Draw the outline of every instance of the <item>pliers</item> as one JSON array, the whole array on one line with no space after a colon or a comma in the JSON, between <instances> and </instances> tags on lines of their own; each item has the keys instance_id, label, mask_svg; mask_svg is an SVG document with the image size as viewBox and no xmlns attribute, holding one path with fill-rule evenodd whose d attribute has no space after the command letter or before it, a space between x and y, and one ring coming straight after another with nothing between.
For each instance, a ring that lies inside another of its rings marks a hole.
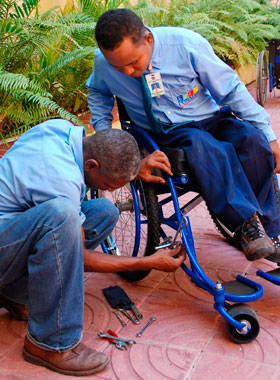
<instances>
[{"instance_id":1,"label":"pliers","mask_svg":"<svg viewBox=\"0 0 280 380\"><path fill-rule=\"evenodd\" d=\"M128 348L127 344L133 344L137 343L133 340L131 340L120 338L118 336L114 331L110 330L108 330L108 334L101 332L97 334L100 337L107 339L111 342L115 344L116 348L123 350Z\"/></svg>"}]
</instances>

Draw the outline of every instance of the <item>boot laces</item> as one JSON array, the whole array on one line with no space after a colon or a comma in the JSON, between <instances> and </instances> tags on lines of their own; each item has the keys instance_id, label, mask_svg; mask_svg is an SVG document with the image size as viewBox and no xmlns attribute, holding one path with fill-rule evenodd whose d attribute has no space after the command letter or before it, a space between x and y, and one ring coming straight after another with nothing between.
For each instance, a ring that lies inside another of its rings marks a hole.
<instances>
[{"instance_id":1,"label":"boot laces","mask_svg":"<svg viewBox=\"0 0 280 380\"><path fill-rule=\"evenodd\" d=\"M275 248L280 248L280 241L278 236L276 237L271 238L271 242L272 241Z\"/></svg>"},{"instance_id":2,"label":"boot laces","mask_svg":"<svg viewBox=\"0 0 280 380\"><path fill-rule=\"evenodd\" d=\"M253 240L264 237L265 235L265 233L261 224L258 218L251 219L245 222L242 228L242 234L247 235L245 236L251 240Z\"/></svg>"}]
</instances>

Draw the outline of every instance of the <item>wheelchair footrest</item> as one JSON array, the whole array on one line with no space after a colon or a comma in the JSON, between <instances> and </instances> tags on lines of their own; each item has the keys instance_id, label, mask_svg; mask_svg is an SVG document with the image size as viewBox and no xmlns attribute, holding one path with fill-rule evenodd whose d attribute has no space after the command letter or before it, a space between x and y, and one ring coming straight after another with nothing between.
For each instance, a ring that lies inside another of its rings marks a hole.
<instances>
[{"instance_id":1,"label":"wheelchair footrest","mask_svg":"<svg viewBox=\"0 0 280 380\"><path fill-rule=\"evenodd\" d=\"M264 272L260 270L257 271L257 275L276 285L280 286L280 268L277 268L267 272Z\"/></svg>"},{"instance_id":2,"label":"wheelchair footrest","mask_svg":"<svg viewBox=\"0 0 280 380\"><path fill-rule=\"evenodd\" d=\"M222 284L225 289L225 293L231 294L234 295L251 295L257 292L255 288L243 283L243 282L236 280L233 281L230 281L222 283Z\"/></svg>"}]
</instances>

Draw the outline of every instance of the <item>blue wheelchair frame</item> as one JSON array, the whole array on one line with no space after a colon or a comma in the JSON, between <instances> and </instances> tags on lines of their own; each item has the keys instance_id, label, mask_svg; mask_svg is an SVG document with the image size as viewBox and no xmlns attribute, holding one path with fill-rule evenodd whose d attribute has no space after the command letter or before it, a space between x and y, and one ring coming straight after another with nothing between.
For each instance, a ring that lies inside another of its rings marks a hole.
<instances>
[{"instance_id":1,"label":"blue wheelchair frame","mask_svg":"<svg viewBox=\"0 0 280 380\"><path fill-rule=\"evenodd\" d=\"M185 210L180 209L176 187L180 187L182 191L181 195L189 191L188 186L188 176L174 178L166 174L165 178L170 190L171 195L159 202L161 209L160 215L161 219L161 223L166 225L177 231L183 217L186 221L181 233L182 240L190 262L190 268L184 263L180 266L183 270L197 286L209 292L214 298L214 307L227 322L229 327L233 328L237 335L240 334L242 344L242 336L245 336L244 342L248 342L252 340L257 336L258 332L250 339L246 340L246 335L250 333L250 327L242 319L239 321L235 314L233 317L228 311L232 305L227 302L241 303L254 301L262 297L263 293L262 286L247 278L241 275L237 276L235 281L229 283L237 282L238 286L245 289L244 294L238 294L227 292L227 283L223 284L219 282L215 283L206 275L198 263L196 255L192 233L189 218L183 215ZM122 127L134 136L139 146L145 149L150 153L160 149L147 132L143 129L126 122L122 122ZM141 220L141 211L137 194L137 184L135 180L130 183L134 204L136 219L136 242L132 256L137 256L140 241L141 224L148 222ZM174 208L174 214L167 218L165 218L162 211L162 207L170 201L172 200ZM104 253L111 253L103 242L102 246ZM195 204L199 203L198 199L201 195L197 195L194 200ZM161 228L161 234L163 238L167 238L164 232ZM240 342L237 337L237 340L230 334L234 341ZM115 244L114 243L111 237L111 244ZM183 209L187 206L186 204Z\"/></svg>"}]
</instances>

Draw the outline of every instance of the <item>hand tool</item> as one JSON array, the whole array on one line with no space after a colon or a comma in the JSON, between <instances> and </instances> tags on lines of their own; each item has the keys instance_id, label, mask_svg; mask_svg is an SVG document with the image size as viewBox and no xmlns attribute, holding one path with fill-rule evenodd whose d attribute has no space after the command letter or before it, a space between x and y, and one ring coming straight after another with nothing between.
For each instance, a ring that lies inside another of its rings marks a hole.
<instances>
[{"instance_id":1,"label":"hand tool","mask_svg":"<svg viewBox=\"0 0 280 380\"><path fill-rule=\"evenodd\" d=\"M101 332L100 331L97 335L103 338L110 339L112 339L117 342L120 342L128 344L136 344L136 341L135 341L131 339L126 339L114 336L115 335L108 334Z\"/></svg>"},{"instance_id":2,"label":"hand tool","mask_svg":"<svg viewBox=\"0 0 280 380\"><path fill-rule=\"evenodd\" d=\"M122 309L118 309L118 311L120 311L122 313L130 320L135 324L139 324L140 323L138 319L134 319L126 310Z\"/></svg>"},{"instance_id":3,"label":"hand tool","mask_svg":"<svg viewBox=\"0 0 280 380\"><path fill-rule=\"evenodd\" d=\"M134 314L137 319L138 320L139 320L143 318L143 315L140 313L135 304L134 303L131 307L131 311L132 310Z\"/></svg>"},{"instance_id":4,"label":"hand tool","mask_svg":"<svg viewBox=\"0 0 280 380\"><path fill-rule=\"evenodd\" d=\"M143 333L146 329L149 325L150 326L153 321L156 321L156 318L152 318L154 317L150 318L149 322L146 324L140 332L136 334L136 337L141 337Z\"/></svg>"},{"instance_id":5,"label":"hand tool","mask_svg":"<svg viewBox=\"0 0 280 380\"><path fill-rule=\"evenodd\" d=\"M114 313L121 323L123 327L126 327L127 325L122 318L118 311L113 311L113 313Z\"/></svg>"},{"instance_id":6,"label":"hand tool","mask_svg":"<svg viewBox=\"0 0 280 380\"><path fill-rule=\"evenodd\" d=\"M176 243L176 239L177 239L179 233L188 225L188 221L186 216L182 216L182 218L179 225L174 237L172 241L171 239L173 238L169 237L167 238L163 240L163 241L160 245L155 247L155 249L167 248L172 249ZM184 220L186 224L183 226L182 227L183 222Z\"/></svg>"},{"instance_id":7,"label":"hand tool","mask_svg":"<svg viewBox=\"0 0 280 380\"><path fill-rule=\"evenodd\" d=\"M113 331L112 330L108 330L108 336L111 336L111 338L107 337L104 336L104 338L113 343L116 347L117 348L121 350L127 349L127 345L126 343L119 340L116 339L118 339L118 335Z\"/></svg>"}]
</instances>

